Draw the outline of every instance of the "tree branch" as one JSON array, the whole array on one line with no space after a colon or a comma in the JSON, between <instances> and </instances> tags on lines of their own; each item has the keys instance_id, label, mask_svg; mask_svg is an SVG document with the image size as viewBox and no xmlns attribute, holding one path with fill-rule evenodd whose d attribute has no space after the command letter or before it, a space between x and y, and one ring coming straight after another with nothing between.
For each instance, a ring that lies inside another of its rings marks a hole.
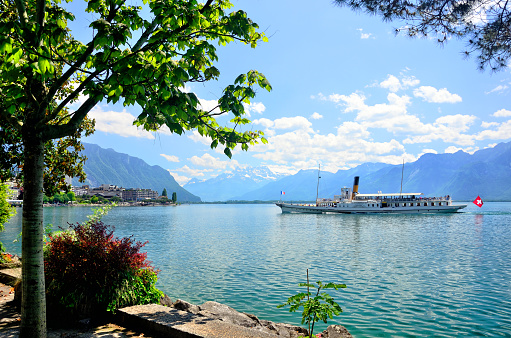
<instances>
[{"instance_id":1,"label":"tree branch","mask_svg":"<svg viewBox=\"0 0 511 338\"><path fill-rule=\"evenodd\" d=\"M68 123L61 125L45 125L42 132L43 138L46 141L53 139L61 138L67 136L72 135L78 128L92 108L100 101L96 98L90 96L80 107L74 114L71 118Z\"/></svg>"}]
</instances>

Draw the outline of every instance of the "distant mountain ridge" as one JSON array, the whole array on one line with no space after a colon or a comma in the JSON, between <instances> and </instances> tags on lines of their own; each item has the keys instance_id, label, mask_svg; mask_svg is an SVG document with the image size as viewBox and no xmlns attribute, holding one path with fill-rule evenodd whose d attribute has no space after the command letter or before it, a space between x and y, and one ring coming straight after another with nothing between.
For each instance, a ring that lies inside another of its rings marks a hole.
<instances>
[{"instance_id":1,"label":"distant mountain ridge","mask_svg":"<svg viewBox=\"0 0 511 338\"><path fill-rule=\"evenodd\" d=\"M471 155L462 151L454 153L438 154L426 153L415 162L404 164L402 192L417 193L421 192L428 196L437 196L450 195L456 200L472 201L479 194L484 200L511 201L511 142L498 144L494 147L480 150ZM359 193L375 193L379 191L390 193L400 192L401 182L402 165L391 165L379 163L367 163L347 170L339 170L335 174L328 172L321 172L321 178L319 182L319 197L332 197L340 192L340 188L344 186L352 186L354 176L360 176ZM281 198L280 191L285 191L284 200L307 201L314 201L316 197L317 179L317 170L302 170L296 174L268 184L262 188L238 197L243 199L275 200Z\"/></svg>"},{"instance_id":2,"label":"distant mountain ridge","mask_svg":"<svg viewBox=\"0 0 511 338\"><path fill-rule=\"evenodd\" d=\"M104 149L97 145L93 144L84 143L85 148L82 152L87 158L84 166L84 170L87 175L86 182L80 183L75 177L72 181L72 185L79 185L88 184L92 187L97 187L103 184L110 184L119 186L125 188L147 188L161 193L165 187L170 198L173 192L177 192L177 198L179 202L201 202L200 197L194 195L179 185L168 171L159 166L151 166L141 159L117 152L112 149Z\"/></svg>"},{"instance_id":3,"label":"distant mountain ridge","mask_svg":"<svg viewBox=\"0 0 511 338\"><path fill-rule=\"evenodd\" d=\"M237 196L248 193L261 187L282 177L281 175L274 173L268 168L264 166L256 167L237 168L231 172L222 174L214 178L202 181L195 178L190 181L183 187L192 193L200 196L202 200L208 202L233 200Z\"/></svg>"}]
</instances>

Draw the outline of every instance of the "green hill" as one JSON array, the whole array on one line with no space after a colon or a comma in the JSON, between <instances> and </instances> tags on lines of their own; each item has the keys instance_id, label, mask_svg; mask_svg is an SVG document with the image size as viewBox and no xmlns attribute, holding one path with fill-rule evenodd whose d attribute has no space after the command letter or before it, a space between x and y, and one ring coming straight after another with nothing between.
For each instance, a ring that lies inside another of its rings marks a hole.
<instances>
[{"instance_id":1,"label":"green hill","mask_svg":"<svg viewBox=\"0 0 511 338\"><path fill-rule=\"evenodd\" d=\"M147 188L161 193L165 187L170 197L174 191L177 193L177 198L179 202L200 202L200 197L193 195L179 185L168 171L159 166L150 166L141 159L117 152L112 149L104 149L94 144L84 143L85 148L82 153L88 158L84 166L84 170L87 175L87 180L83 183L79 183L77 179L73 179L72 184L78 186L86 183L92 187L97 187L103 184L107 184L116 185L125 188Z\"/></svg>"}]
</instances>

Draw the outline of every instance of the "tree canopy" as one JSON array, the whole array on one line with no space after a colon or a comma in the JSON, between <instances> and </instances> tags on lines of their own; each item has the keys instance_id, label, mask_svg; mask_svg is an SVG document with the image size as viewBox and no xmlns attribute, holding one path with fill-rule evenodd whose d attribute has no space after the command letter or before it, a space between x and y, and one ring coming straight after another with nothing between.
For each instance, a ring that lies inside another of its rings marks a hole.
<instances>
[{"instance_id":1,"label":"tree canopy","mask_svg":"<svg viewBox=\"0 0 511 338\"><path fill-rule=\"evenodd\" d=\"M42 210L44 170L52 165L44 157L49 151L47 142L76 135L93 107L100 102L121 103L125 106L138 105L142 111L133 123L149 131L155 131L164 126L177 135L192 129L211 139L211 148L222 146L226 155L231 157L233 148L240 144L243 150L260 141L266 142L261 131L239 129L250 122L245 116L244 104L249 104L256 93L256 86L271 90L270 84L262 74L254 69L242 74L222 91L216 109L204 110L195 94L184 90L186 83L201 83L218 79L221 73L214 65L218 58L215 48L236 41L255 47L267 38L243 10L232 10L233 4L227 0L143 0L143 4L121 0L86 0L86 11L95 17L90 24L91 40L83 43L74 37L67 24L77 17L70 11L71 5L62 5L60 0L0 0L0 130L17 134L15 141L2 144L10 153L23 154L23 176L24 202L22 227L23 285L21 337L44 337L46 333L43 256L42 251L43 225ZM232 113L229 123L224 126L217 124L216 116ZM79 104L75 110L69 108L71 103ZM55 149L64 149L54 144Z\"/></svg>"},{"instance_id":2,"label":"tree canopy","mask_svg":"<svg viewBox=\"0 0 511 338\"><path fill-rule=\"evenodd\" d=\"M386 21L401 19L406 22L395 32L405 32L412 37L430 36L436 38L439 43L443 43L454 37L462 39L467 43L467 49L463 52L467 56L476 53L480 69L489 69L496 71L507 68L511 53L511 21L510 4L506 1L473 0L469 1L448 0L333 0L341 6L347 6L355 10L363 10L369 13L381 16Z\"/></svg>"}]
</instances>

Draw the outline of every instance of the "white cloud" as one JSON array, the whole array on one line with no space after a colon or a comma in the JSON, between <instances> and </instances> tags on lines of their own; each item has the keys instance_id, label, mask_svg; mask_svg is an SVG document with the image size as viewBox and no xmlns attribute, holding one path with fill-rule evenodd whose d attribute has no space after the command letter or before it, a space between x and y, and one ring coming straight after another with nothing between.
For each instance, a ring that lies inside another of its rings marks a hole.
<instances>
[{"instance_id":1,"label":"white cloud","mask_svg":"<svg viewBox=\"0 0 511 338\"><path fill-rule=\"evenodd\" d=\"M218 101L216 100L209 100L201 99L199 98L200 107L201 107L203 111L219 114L221 109L217 108L218 104Z\"/></svg>"},{"instance_id":2,"label":"white cloud","mask_svg":"<svg viewBox=\"0 0 511 338\"><path fill-rule=\"evenodd\" d=\"M271 128L276 130L289 129L294 129L311 130L312 124L309 120L304 117L300 116L294 117L286 117L277 119L273 121L265 118L254 120L253 123L257 125L261 125L267 128Z\"/></svg>"},{"instance_id":3,"label":"white cloud","mask_svg":"<svg viewBox=\"0 0 511 338\"><path fill-rule=\"evenodd\" d=\"M216 169L224 169L229 168L233 169L239 166L239 163L235 160L227 160L223 161L218 158L214 157L207 153L200 157L194 156L188 159L191 163L197 166L202 167Z\"/></svg>"},{"instance_id":4,"label":"white cloud","mask_svg":"<svg viewBox=\"0 0 511 338\"><path fill-rule=\"evenodd\" d=\"M182 186L188 182L192 179L189 177L180 175L167 169L168 172L173 176L177 183L181 185Z\"/></svg>"},{"instance_id":5,"label":"white cloud","mask_svg":"<svg viewBox=\"0 0 511 338\"><path fill-rule=\"evenodd\" d=\"M498 86L491 90L487 92L485 92L485 94L496 93L494 92L499 93L500 93L507 89L509 87L506 85L498 85Z\"/></svg>"},{"instance_id":6,"label":"white cloud","mask_svg":"<svg viewBox=\"0 0 511 338\"><path fill-rule=\"evenodd\" d=\"M211 173L214 169L202 169L190 168L190 167L186 165L184 166L176 169L172 169L172 173L175 172L180 172L184 173L188 176L197 177L204 177L206 172L207 173ZM170 170L167 171L171 172Z\"/></svg>"},{"instance_id":7,"label":"white cloud","mask_svg":"<svg viewBox=\"0 0 511 338\"><path fill-rule=\"evenodd\" d=\"M166 161L172 162L176 162L176 163L180 162L178 157L177 156L164 154L161 154L159 155L163 157L168 160Z\"/></svg>"},{"instance_id":8,"label":"white cloud","mask_svg":"<svg viewBox=\"0 0 511 338\"><path fill-rule=\"evenodd\" d=\"M499 126L499 123L497 122L487 122L484 121L481 123L481 127L486 129L489 128Z\"/></svg>"},{"instance_id":9,"label":"white cloud","mask_svg":"<svg viewBox=\"0 0 511 338\"><path fill-rule=\"evenodd\" d=\"M396 92L402 88L401 85L401 84L398 78L394 76L389 74L386 80L385 80L380 83L380 87L388 89L392 92Z\"/></svg>"},{"instance_id":10,"label":"white cloud","mask_svg":"<svg viewBox=\"0 0 511 338\"><path fill-rule=\"evenodd\" d=\"M246 113L248 117L251 117L251 113L253 113L262 114L266 109L266 108L263 103L259 102L253 102L249 104L243 103L244 108Z\"/></svg>"},{"instance_id":11,"label":"white cloud","mask_svg":"<svg viewBox=\"0 0 511 338\"><path fill-rule=\"evenodd\" d=\"M210 146L212 142L212 139L208 136L202 136L197 130L193 130L190 136L189 134L187 137L195 142L198 142L208 146Z\"/></svg>"},{"instance_id":12,"label":"white cloud","mask_svg":"<svg viewBox=\"0 0 511 338\"><path fill-rule=\"evenodd\" d=\"M393 75L388 74L386 79L375 86L382 88L387 89L392 92L396 92L400 90L404 90L418 85L421 82L413 76L403 76L401 73L401 79Z\"/></svg>"},{"instance_id":13,"label":"white cloud","mask_svg":"<svg viewBox=\"0 0 511 338\"><path fill-rule=\"evenodd\" d=\"M368 39L370 38L375 39L375 37L370 33L365 33L364 34L363 29L359 28L360 29L356 29L360 32L361 36L359 37L362 39Z\"/></svg>"},{"instance_id":14,"label":"white cloud","mask_svg":"<svg viewBox=\"0 0 511 338\"><path fill-rule=\"evenodd\" d=\"M135 120L135 116L124 110L122 112L108 111L103 111L100 106L97 106L89 113L89 117L94 118L96 122L95 127L96 130L108 133L116 134L125 137L132 137L153 139L156 137L151 133L133 125L133 121ZM170 133L170 131L162 129L161 131L165 134Z\"/></svg>"},{"instance_id":15,"label":"white cloud","mask_svg":"<svg viewBox=\"0 0 511 338\"><path fill-rule=\"evenodd\" d=\"M409 77L404 77L401 79L403 87L406 88L414 87L418 85L421 82L413 76L407 76Z\"/></svg>"},{"instance_id":16,"label":"white cloud","mask_svg":"<svg viewBox=\"0 0 511 338\"><path fill-rule=\"evenodd\" d=\"M472 147L460 148L453 146L448 146L450 147L446 148L444 152L447 153L455 153L461 150L462 151L466 153L472 154L480 148L476 147Z\"/></svg>"},{"instance_id":17,"label":"white cloud","mask_svg":"<svg viewBox=\"0 0 511 338\"><path fill-rule=\"evenodd\" d=\"M423 124L423 128L419 135L411 135L402 142L406 144L423 143L428 143L436 140L440 140L446 143L453 143L459 145L473 145L476 136L462 133L469 130L471 126L477 118L477 117L470 115L462 115L459 114L455 115L449 115L441 117L435 120L435 122L431 124Z\"/></svg>"},{"instance_id":18,"label":"white cloud","mask_svg":"<svg viewBox=\"0 0 511 338\"><path fill-rule=\"evenodd\" d=\"M488 129L484 130L477 134L475 138L478 140L483 140L487 139L496 140L506 140L510 138L511 132L511 120L507 120L509 121L504 122L496 127L496 129L492 130Z\"/></svg>"},{"instance_id":19,"label":"white cloud","mask_svg":"<svg viewBox=\"0 0 511 338\"><path fill-rule=\"evenodd\" d=\"M323 117L324 116L316 112L314 112L311 116L311 118L315 120L322 119Z\"/></svg>"},{"instance_id":20,"label":"white cloud","mask_svg":"<svg viewBox=\"0 0 511 338\"><path fill-rule=\"evenodd\" d=\"M439 90L433 87L429 86L422 86L414 90L414 96L417 97L423 98L425 101L433 103L452 103L461 102L462 98L456 94L452 94L445 88Z\"/></svg>"},{"instance_id":21,"label":"white cloud","mask_svg":"<svg viewBox=\"0 0 511 338\"><path fill-rule=\"evenodd\" d=\"M501 109L498 111L491 115L497 117L511 117L511 110Z\"/></svg>"}]
</instances>

